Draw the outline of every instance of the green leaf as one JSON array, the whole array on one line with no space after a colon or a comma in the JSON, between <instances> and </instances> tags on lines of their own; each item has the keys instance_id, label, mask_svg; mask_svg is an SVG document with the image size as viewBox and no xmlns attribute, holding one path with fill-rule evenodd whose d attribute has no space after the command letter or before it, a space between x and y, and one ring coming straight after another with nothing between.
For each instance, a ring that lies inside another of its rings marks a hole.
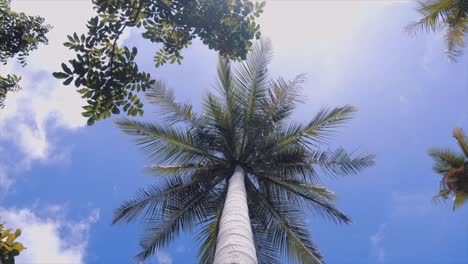
<instances>
[{"instance_id":1,"label":"green leaf","mask_svg":"<svg viewBox=\"0 0 468 264\"><path fill-rule=\"evenodd\" d=\"M87 121L87 125L90 126L92 126L95 122L95 121L94 117L90 117Z\"/></svg>"},{"instance_id":2,"label":"green leaf","mask_svg":"<svg viewBox=\"0 0 468 264\"><path fill-rule=\"evenodd\" d=\"M115 114L120 114L120 111L118 107L114 107L112 110L112 113Z\"/></svg>"},{"instance_id":3,"label":"green leaf","mask_svg":"<svg viewBox=\"0 0 468 264\"><path fill-rule=\"evenodd\" d=\"M63 82L64 85L69 85L73 80L73 76L70 77Z\"/></svg>"},{"instance_id":4,"label":"green leaf","mask_svg":"<svg viewBox=\"0 0 468 264\"><path fill-rule=\"evenodd\" d=\"M466 201L468 197L468 195L462 192L457 192L455 196L453 207L453 210L455 210L462 206Z\"/></svg>"},{"instance_id":5,"label":"green leaf","mask_svg":"<svg viewBox=\"0 0 468 264\"><path fill-rule=\"evenodd\" d=\"M86 111L88 112L84 112L83 111L82 116L86 117L90 117L94 114L93 113L92 111Z\"/></svg>"},{"instance_id":6,"label":"green leaf","mask_svg":"<svg viewBox=\"0 0 468 264\"><path fill-rule=\"evenodd\" d=\"M72 72L70 68L64 63L61 64L63 70L64 70L65 73L72 74Z\"/></svg>"},{"instance_id":7,"label":"green leaf","mask_svg":"<svg viewBox=\"0 0 468 264\"><path fill-rule=\"evenodd\" d=\"M78 87L81 85L81 79L79 78L77 78L74 83L75 86Z\"/></svg>"},{"instance_id":8,"label":"green leaf","mask_svg":"<svg viewBox=\"0 0 468 264\"><path fill-rule=\"evenodd\" d=\"M53 75L55 78L60 79L65 79L69 77L69 74L68 74L61 72L54 72Z\"/></svg>"}]
</instances>

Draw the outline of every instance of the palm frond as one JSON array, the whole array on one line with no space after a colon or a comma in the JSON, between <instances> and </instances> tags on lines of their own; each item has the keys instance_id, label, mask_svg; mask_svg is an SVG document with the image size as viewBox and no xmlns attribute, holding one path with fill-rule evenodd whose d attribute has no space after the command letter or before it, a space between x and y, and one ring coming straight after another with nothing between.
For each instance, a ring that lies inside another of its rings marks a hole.
<instances>
[{"instance_id":1,"label":"palm frond","mask_svg":"<svg viewBox=\"0 0 468 264\"><path fill-rule=\"evenodd\" d=\"M254 218L258 217L259 221L263 222L268 231L270 246L275 247L280 251L287 254L291 262L306 263L323 263L324 261L318 250L310 239L310 235L305 227L305 223L301 221L304 217L302 211L284 201L273 201L269 199L264 195L258 191L250 180L247 180L247 190L250 200L256 202L250 204L254 213L252 216Z\"/></svg>"},{"instance_id":2,"label":"palm frond","mask_svg":"<svg viewBox=\"0 0 468 264\"><path fill-rule=\"evenodd\" d=\"M465 35L468 31L468 3L465 1L458 1L454 6L446 19L445 23L447 24L447 31L445 35L446 43L446 52L450 60L455 60L462 54L462 50L465 45Z\"/></svg>"},{"instance_id":3,"label":"palm frond","mask_svg":"<svg viewBox=\"0 0 468 264\"><path fill-rule=\"evenodd\" d=\"M145 189L141 189L136 193L135 198L130 199L125 202L116 210L115 209L113 224L124 221L128 223L134 220L143 214L144 218L152 216L157 212L164 200L179 193L185 193L192 189L196 185L200 185L204 180L206 183L206 179L200 178L193 180L188 177L181 177L176 175L176 176L169 178L165 178L162 182L152 185Z\"/></svg>"},{"instance_id":4,"label":"palm frond","mask_svg":"<svg viewBox=\"0 0 468 264\"><path fill-rule=\"evenodd\" d=\"M334 194L325 188L317 185L313 185L295 180L286 180L274 177L263 175L259 175L259 177L271 183L268 191L270 194L285 200L293 202L292 198L302 198L310 207L316 214L324 216L337 223L351 223L351 220L345 215L338 210L335 206L330 203L334 200Z\"/></svg>"},{"instance_id":5,"label":"palm frond","mask_svg":"<svg viewBox=\"0 0 468 264\"><path fill-rule=\"evenodd\" d=\"M429 154L435 162L432 169L437 173L442 174L443 178L440 183L440 192L431 199L435 202L453 197L453 210L455 210L464 204L468 197L467 189L468 165L468 149L467 138L464 134L462 129L456 128L453 132L453 136L462 150L462 153L458 153L448 148L440 149L442 148L434 148L429 150Z\"/></svg>"},{"instance_id":6,"label":"palm frond","mask_svg":"<svg viewBox=\"0 0 468 264\"><path fill-rule=\"evenodd\" d=\"M206 119L207 121L206 126L211 132L218 141L219 144L217 144L219 147L218 151L222 153L226 159L235 158L238 152L236 151L237 145L236 143L238 138L235 128L231 127L230 121L223 105L222 100L213 94L209 93L204 100L204 104L206 112ZM209 144L213 146L213 143Z\"/></svg>"},{"instance_id":7,"label":"palm frond","mask_svg":"<svg viewBox=\"0 0 468 264\"><path fill-rule=\"evenodd\" d=\"M249 173L255 174L271 175L275 175L284 179L292 179L301 180L305 182L312 182L316 183L319 182L318 175L314 167L307 160L307 150L301 144L295 144L276 152L259 152L262 156L259 158L254 158L255 161L250 162ZM255 153L257 151L251 151Z\"/></svg>"},{"instance_id":8,"label":"palm frond","mask_svg":"<svg viewBox=\"0 0 468 264\"><path fill-rule=\"evenodd\" d=\"M291 81L287 81L282 78L277 78L271 85L271 89L269 89L269 96L267 97L267 101L264 107L266 114L271 120L275 124L282 121L288 117L296 107L296 104L303 102L300 91L307 75L302 74L297 76Z\"/></svg>"},{"instance_id":9,"label":"palm frond","mask_svg":"<svg viewBox=\"0 0 468 264\"><path fill-rule=\"evenodd\" d=\"M453 205L453 210L455 210L462 206L464 204L465 204L468 199L468 194L464 192L460 191L461 192L456 192Z\"/></svg>"},{"instance_id":10,"label":"palm frond","mask_svg":"<svg viewBox=\"0 0 468 264\"><path fill-rule=\"evenodd\" d=\"M158 114L165 118L166 123L173 124L185 121L196 127L200 126L198 118L194 112L191 104L187 103L183 103L183 104L176 102L175 95L173 90L167 87L166 83L162 81L156 81L154 85L149 89L147 90L145 95L149 103L157 105L159 108Z\"/></svg>"},{"instance_id":11,"label":"palm frond","mask_svg":"<svg viewBox=\"0 0 468 264\"><path fill-rule=\"evenodd\" d=\"M468 160L468 139L461 128L455 128L453 132L453 136L457 141L458 144L462 150L467 160Z\"/></svg>"},{"instance_id":12,"label":"palm frond","mask_svg":"<svg viewBox=\"0 0 468 264\"><path fill-rule=\"evenodd\" d=\"M251 221L253 237L255 242L256 251L258 260L258 263L263 264L280 264L281 262L280 257L280 253L278 249L272 242L270 238L268 227L263 225L265 224L257 217L251 216ZM249 201L249 210L251 213L251 215L256 215L255 206L250 204L256 201Z\"/></svg>"},{"instance_id":13,"label":"palm frond","mask_svg":"<svg viewBox=\"0 0 468 264\"><path fill-rule=\"evenodd\" d=\"M433 166L433 170L437 173L444 175L454 168L459 167L464 165L465 159L464 155L457 153L452 150L448 148L444 149L437 148L429 149L429 154L435 162Z\"/></svg>"},{"instance_id":14,"label":"palm frond","mask_svg":"<svg viewBox=\"0 0 468 264\"><path fill-rule=\"evenodd\" d=\"M313 165L319 165L322 170L329 175L343 175L356 174L363 169L367 168L373 165L375 157L374 155L363 155L355 157L351 157L344 149L340 148L335 150L323 151L315 150L310 152L309 164Z\"/></svg>"},{"instance_id":15,"label":"palm frond","mask_svg":"<svg viewBox=\"0 0 468 264\"><path fill-rule=\"evenodd\" d=\"M407 27L408 32L414 34L419 31L437 31L445 27L447 30L445 35L446 43L446 52L449 59L456 60L462 53L462 49L465 45L464 37L467 32L468 18L468 2L464 0L429 0L425 2L420 1L418 11L423 16L418 22L411 24Z\"/></svg>"},{"instance_id":16,"label":"palm frond","mask_svg":"<svg viewBox=\"0 0 468 264\"><path fill-rule=\"evenodd\" d=\"M124 132L135 137L138 144L142 146L142 150L147 153L149 157L165 162L182 162L199 161L207 159L222 161L222 158L216 156L209 152L202 144L204 142L197 142L190 131L181 129L164 127L154 123L130 120L124 118L115 121L116 125Z\"/></svg>"},{"instance_id":17,"label":"palm frond","mask_svg":"<svg viewBox=\"0 0 468 264\"><path fill-rule=\"evenodd\" d=\"M233 84L232 75L231 64L229 60L223 59L220 55L218 62L218 66L217 73L218 71L217 85L217 89L221 95L223 99L224 107L223 107L225 115L226 129L232 134L234 134L235 121L238 111L236 110L238 102L237 93ZM223 103L219 103L220 106ZM210 99L213 100L213 98Z\"/></svg>"},{"instance_id":18,"label":"palm frond","mask_svg":"<svg viewBox=\"0 0 468 264\"><path fill-rule=\"evenodd\" d=\"M300 126L293 124L290 127L283 137L277 140L276 144L266 151L277 151L286 148L290 145L307 139L309 140L321 142L327 139L334 133L335 129L344 124L344 122L350 119L352 114L357 110L351 106L342 107L330 109L322 109L316 114L312 121L305 126Z\"/></svg>"},{"instance_id":19,"label":"palm frond","mask_svg":"<svg viewBox=\"0 0 468 264\"><path fill-rule=\"evenodd\" d=\"M214 204L213 199L217 199L216 190L212 189L223 179L221 178L216 181L204 185L199 188L172 196L170 201L162 207L163 211L161 217L153 217L148 219L146 229L140 243L142 250L136 257L138 261L144 261L158 250L164 247L174 240L178 235L180 231L191 231L195 223L203 223L214 211L211 205Z\"/></svg>"},{"instance_id":20,"label":"palm frond","mask_svg":"<svg viewBox=\"0 0 468 264\"><path fill-rule=\"evenodd\" d=\"M270 82L268 72L268 65L271 61L272 53L271 42L265 39L263 39L254 45L252 50L247 57L246 61L236 67L234 77L235 84L241 92L241 97L239 102L242 107L241 113L244 131L243 132L241 144L241 153L244 153L248 134L251 133L250 129L255 127L258 123L254 124L253 121L264 109L262 107L267 97L267 94ZM262 116L260 120L264 121Z\"/></svg>"},{"instance_id":21,"label":"palm frond","mask_svg":"<svg viewBox=\"0 0 468 264\"><path fill-rule=\"evenodd\" d=\"M447 186L444 184L440 184L442 185L440 190L438 194L432 198L432 202L435 203L439 202L441 200L447 200L450 196L452 193L453 192L449 189L445 187Z\"/></svg>"},{"instance_id":22,"label":"palm frond","mask_svg":"<svg viewBox=\"0 0 468 264\"><path fill-rule=\"evenodd\" d=\"M252 50L247 57L247 59L236 67L234 71L234 83L239 90L243 92L239 94L243 97L240 101L244 108L244 120L247 122L254 115L255 111L259 108L260 104L265 98L269 83L268 66L272 57L272 50L271 41L264 39L254 44Z\"/></svg>"},{"instance_id":23,"label":"palm frond","mask_svg":"<svg viewBox=\"0 0 468 264\"><path fill-rule=\"evenodd\" d=\"M214 259L217 239L219 227L220 218L220 214L216 214L218 215L212 217L205 225L197 238L202 244L199 250L198 255L199 259L199 263L212 263Z\"/></svg>"},{"instance_id":24,"label":"palm frond","mask_svg":"<svg viewBox=\"0 0 468 264\"><path fill-rule=\"evenodd\" d=\"M442 28L443 26L442 22L448 18L450 11L454 5L454 0L432 0L427 2L418 1L419 5L418 11L423 17L419 21L408 26L406 29L412 33L415 33L420 30L427 31L436 31Z\"/></svg>"},{"instance_id":25,"label":"palm frond","mask_svg":"<svg viewBox=\"0 0 468 264\"><path fill-rule=\"evenodd\" d=\"M357 110L356 108L352 106L347 105L342 107L328 109L326 108L321 110L317 113L313 119L305 128L303 132L314 140L321 139L326 139L330 133L334 133L336 128L340 127L347 121L348 121Z\"/></svg>"}]
</instances>

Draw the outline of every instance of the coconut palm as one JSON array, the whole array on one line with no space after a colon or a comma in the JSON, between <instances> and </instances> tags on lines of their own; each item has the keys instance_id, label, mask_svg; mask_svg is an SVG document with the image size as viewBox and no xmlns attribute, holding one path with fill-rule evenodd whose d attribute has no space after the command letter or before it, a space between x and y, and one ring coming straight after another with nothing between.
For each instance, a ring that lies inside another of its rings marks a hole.
<instances>
[{"instance_id":1,"label":"coconut palm","mask_svg":"<svg viewBox=\"0 0 468 264\"><path fill-rule=\"evenodd\" d=\"M144 151L159 164L148 166L148 172L161 178L154 185L139 191L135 197L125 202L116 210L114 222L129 222L141 216L146 226L141 242L142 251L136 258L144 260L173 241L182 232L195 232L200 243L199 263L278 263L282 257L302 263L323 263L324 259L310 237L305 218L310 211L339 223L350 223L350 219L334 207L334 194L319 184L318 172L334 175L355 173L373 164L373 156L367 155L352 157L340 148L333 150L319 148L319 144L327 141L336 129L351 117L356 108L349 106L320 110L309 123L302 124L290 121L290 117L297 103L301 101L299 90L305 76L300 75L291 81L270 78L267 69L272 54L269 42L263 40L256 44L245 62L234 64L220 58L218 68L217 93L209 92L203 101L203 114L196 114L190 104L176 103L173 92L160 81L146 94L149 102L157 104L164 118L162 122L149 122L121 119L116 122L120 129L133 136Z\"/></svg>"},{"instance_id":2,"label":"coconut palm","mask_svg":"<svg viewBox=\"0 0 468 264\"><path fill-rule=\"evenodd\" d=\"M419 2L418 12L421 13L422 17L419 21L409 26L409 29L412 33L420 30L427 31L437 31L445 28L446 30L445 36L446 42L446 52L450 59L454 59L462 54L462 50L465 45L465 38L468 31L468 0L427 0L424 2Z\"/></svg>"},{"instance_id":3,"label":"coconut palm","mask_svg":"<svg viewBox=\"0 0 468 264\"><path fill-rule=\"evenodd\" d=\"M435 201L442 199L446 200L451 197L454 197L453 209L455 210L467 201L468 195L468 137L465 136L462 129L456 128L453 132L453 136L456 140L462 151L462 153L458 153L450 149L431 149L428 154L434 159L435 163L433 167L434 171L444 176L441 182L439 194L432 199Z\"/></svg>"}]
</instances>

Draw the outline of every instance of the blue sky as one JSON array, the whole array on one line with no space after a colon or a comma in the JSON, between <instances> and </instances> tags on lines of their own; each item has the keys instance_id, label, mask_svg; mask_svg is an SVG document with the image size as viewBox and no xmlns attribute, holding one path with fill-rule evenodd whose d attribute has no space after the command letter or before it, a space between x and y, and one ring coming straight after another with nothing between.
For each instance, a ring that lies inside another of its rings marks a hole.
<instances>
[{"instance_id":1,"label":"blue sky","mask_svg":"<svg viewBox=\"0 0 468 264\"><path fill-rule=\"evenodd\" d=\"M425 34L410 38L403 27L418 18L412 1L389 1L267 1L267 7L261 21L264 35L272 40L275 53L271 68L274 75L290 78L299 73L306 73L309 78L303 90L308 99L296 112L294 119L306 121L321 107L351 104L360 109L354 119L341 129L331 145L362 153L377 154L377 164L359 175L331 179L323 178L325 185L338 193L338 206L354 220L352 225L337 225L311 215L310 226L314 239L329 263L465 263L468 259L468 206L453 213L450 202L433 205L430 198L437 193L440 177L431 171L432 163L426 152L432 146L457 148L450 134L454 127L468 128L468 60L466 55L456 64L448 62L444 55L443 34ZM16 66L2 67L1 72L17 71L24 77L24 90L7 98L5 109L0 111L0 216L12 226L24 229L22 238L28 249L17 259L22 263L130 263L138 250L138 237L141 231L139 224L111 226L112 212L121 202L153 180L141 172L149 162L128 137L114 127L110 119L85 128L85 120L80 117L81 98L69 87L63 87L49 75L72 55L61 46L66 34L75 31L83 31L85 20L92 15L91 5L86 1L37 1L17 0L12 2L15 9L44 16L55 29L49 34L50 45L32 54L27 68L21 69ZM139 65L155 77L165 80L176 89L177 98L198 104L202 94L214 84L216 68L216 54L198 43L183 53L185 59L182 66L171 65L155 71L151 59L156 49L153 45L140 39L137 32L129 32L122 43L139 48ZM195 263L197 246L188 233L156 255L150 263ZM156 109L146 105L145 119L157 118ZM60 13L68 13L66 23Z\"/></svg>"}]
</instances>

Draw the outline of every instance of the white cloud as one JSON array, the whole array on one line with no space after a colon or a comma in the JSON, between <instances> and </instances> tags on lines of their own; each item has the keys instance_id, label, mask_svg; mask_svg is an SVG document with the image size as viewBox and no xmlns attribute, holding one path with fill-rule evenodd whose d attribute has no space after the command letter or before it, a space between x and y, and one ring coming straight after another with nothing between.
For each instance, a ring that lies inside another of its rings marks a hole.
<instances>
[{"instance_id":1,"label":"white cloud","mask_svg":"<svg viewBox=\"0 0 468 264\"><path fill-rule=\"evenodd\" d=\"M159 251L156 255L158 263L159 264L171 264L173 263L173 259L172 258L168 253L161 251Z\"/></svg>"},{"instance_id":2,"label":"white cloud","mask_svg":"<svg viewBox=\"0 0 468 264\"><path fill-rule=\"evenodd\" d=\"M0 193L5 193L10 187L13 183L13 180L8 176L4 167L1 163L0 166ZM0 199L1 201L1 196Z\"/></svg>"},{"instance_id":3,"label":"white cloud","mask_svg":"<svg viewBox=\"0 0 468 264\"><path fill-rule=\"evenodd\" d=\"M11 6L14 11L24 12L29 15L38 15L45 18L45 23L49 24L53 27L47 35L49 42L47 46L41 45L38 50L32 52L28 58L28 64L27 68L37 71L46 68L56 70L60 69L60 64L65 60L73 57L73 52L62 45L67 39L67 35L73 34L73 32L84 33L87 31L86 24L87 20L92 17L95 13L92 7L91 1L13 1Z\"/></svg>"},{"instance_id":4,"label":"white cloud","mask_svg":"<svg viewBox=\"0 0 468 264\"><path fill-rule=\"evenodd\" d=\"M84 263L91 225L99 220L99 210L95 209L90 213L88 217L79 221L72 221L64 218L64 206L49 206L42 211L48 214L43 215L30 209L25 208L21 209L15 208L0 208L0 213L2 222L6 222L7 228L19 228L23 231L17 241L23 243L27 249L22 252L17 258L18 263L50 264L59 263Z\"/></svg>"},{"instance_id":5,"label":"white cloud","mask_svg":"<svg viewBox=\"0 0 468 264\"><path fill-rule=\"evenodd\" d=\"M268 1L264 12L261 17L259 22L262 27L262 34L272 40L275 53L275 62L272 68L278 67L282 74L298 74L308 69L303 66L313 66L310 76L317 79L323 86L328 86L326 91L330 93L337 84L337 79L343 71L348 71L348 65L349 56L362 49L362 44L367 36L366 27L376 21L378 13L388 6L388 1L302 1ZM285 63L288 67L284 67Z\"/></svg>"},{"instance_id":6,"label":"white cloud","mask_svg":"<svg viewBox=\"0 0 468 264\"><path fill-rule=\"evenodd\" d=\"M376 259L376 263L384 263L386 254L383 244L385 229L386 231L386 224L381 224L376 234L371 235L369 239L371 244L371 253L372 257Z\"/></svg>"},{"instance_id":7,"label":"white cloud","mask_svg":"<svg viewBox=\"0 0 468 264\"><path fill-rule=\"evenodd\" d=\"M23 89L16 93L9 93L5 102L5 108L0 110L0 143L8 143L15 147L21 154L18 158L25 168L29 169L33 161L48 162L62 161L68 159L70 148L59 144L60 139L56 139L52 135L59 130L75 130L85 126L86 120L81 114L84 101L73 87L66 87L58 80L52 77L52 72L60 70L60 64L72 58L74 53L62 45L67 39L67 35L74 32L83 33L87 31L86 24L87 20L95 15L91 1L12 1L12 9L19 12L24 12L30 15L38 15L44 17L46 22L53 27L47 35L50 44L39 46L38 50L33 51L27 59L28 65L22 69L14 60L10 60L9 64L1 67L1 74L15 73L22 77L21 85ZM3 174L0 174L0 184L10 186L13 182ZM121 41L130 36L127 30L123 35ZM8 155L5 151L0 150L0 155Z\"/></svg>"},{"instance_id":8,"label":"white cloud","mask_svg":"<svg viewBox=\"0 0 468 264\"><path fill-rule=\"evenodd\" d=\"M66 40L66 35L75 31L84 32L87 19L93 15L92 5L89 1L69 2L56 2L50 3L44 2L12 1L12 10L20 11L33 15L40 15L46 19L46 23L50 23L54 27L47 36L49 40L49 46L41 45L38 50L34 51L28 59L28 65L24 68L14 66L13 61L6 67L2 69L2 74L15 72L23 78L21 85L24 89L16 93L9 93L5 103L5 108L0 111L0 140L13 142L24 155L24 159L29 161L38 160L45 161L54 155L54 148L51 144L49 134L56 128L74 129L85 126L85 119L80 114L83 102L78 93L71 87L65 87L51 76L51 73L59 69L60 63L74 56L62 43ZM63 14L67 14L65 22Z\"/></svg>"}]
</instances>

